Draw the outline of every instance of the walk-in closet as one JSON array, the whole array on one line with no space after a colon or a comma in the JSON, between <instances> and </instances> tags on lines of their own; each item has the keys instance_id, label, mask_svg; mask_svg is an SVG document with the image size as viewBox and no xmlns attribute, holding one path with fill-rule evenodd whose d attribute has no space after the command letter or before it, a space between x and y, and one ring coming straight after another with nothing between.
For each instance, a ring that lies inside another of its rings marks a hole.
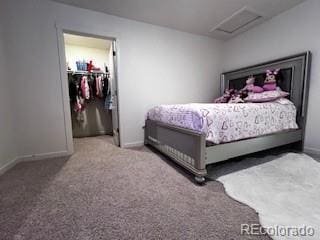
<instances>
[{"instance_id":1,"label":"walk-in closet","mask_svg":"<svg viewBox=\"0 0 320 240\"><path fill-rule=\"evenodd\" d=\"M114 101L114 57L113 40L64 33L64 37L67 75L69 90L70 105L73 137L77 138L104 135L114 135L114 130L113 121L115 117Z\"/></svg>"}]
</instances>

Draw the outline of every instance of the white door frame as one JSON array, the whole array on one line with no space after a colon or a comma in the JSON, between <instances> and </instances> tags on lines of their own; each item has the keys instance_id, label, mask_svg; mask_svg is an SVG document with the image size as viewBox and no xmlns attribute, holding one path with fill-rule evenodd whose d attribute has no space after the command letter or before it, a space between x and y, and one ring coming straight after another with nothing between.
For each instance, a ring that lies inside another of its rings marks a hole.
<instances>
[{"instance_id":1,"label":"white door frame","mask_svg":"<svg viewBox=\"0 0 320 240\"><path fill-rule=\"evenodd\" d=\"M118 100L118 111L119 133L120 147L123 147L122 142L122 129L120 124L119 103L119 86L118 81L119 71L118 73L119 65L118 66L119 58L119 43L117 38L103 35L94 31L74 26L68 26L63 27L56 23L55 25L56 29L57 41L58 52L60 72L60 80L62 95L62 104L64 117L65 137L66 141L67 153L69 155L73 154L74 150L73 141L72 129L71 116L69 94L69 88L67 78L67 74L65 52L64 33L68 33L83 36L93 37L105 39L113 41L117 45L116 58L116 62L114 62L115 67L115 71L114 76L117 84Z\"/></svg>"}]
</instances>

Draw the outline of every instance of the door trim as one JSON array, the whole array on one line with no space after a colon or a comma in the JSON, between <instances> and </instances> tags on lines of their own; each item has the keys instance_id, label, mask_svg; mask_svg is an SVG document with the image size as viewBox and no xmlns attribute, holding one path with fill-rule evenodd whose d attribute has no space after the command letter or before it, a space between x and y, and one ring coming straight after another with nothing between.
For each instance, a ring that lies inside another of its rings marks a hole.
<instances>
[{"instance_id":1,"label":"door trim","mask_svg":"<svg viewBox=\"0 0 320 240\"><path fill-rule=\"evenodd\" d=\"M115 37L110 37L106 35L102 35L96 32L76 26L62 26L57 23L55 23L57 42L58 53L60 76L60 81L62 102L62 106L64 118L65 138L66 149L69 156L74 153L73 137L72 133L71 114L69 98L69 88L67 79L67 75L65 54L64 33L73 34L83 36L93 37L105 39L113 41L116 46L116 60L114 63L114 75L117 87L117 101L118 109L117 113L118 115L119 137L120 147L122 147L122 133L121 129L123 129L121 125L120 108L119 104L120 102L119 97L120 93L119 88L119 40Z\"/></svg>"}]
</instances>

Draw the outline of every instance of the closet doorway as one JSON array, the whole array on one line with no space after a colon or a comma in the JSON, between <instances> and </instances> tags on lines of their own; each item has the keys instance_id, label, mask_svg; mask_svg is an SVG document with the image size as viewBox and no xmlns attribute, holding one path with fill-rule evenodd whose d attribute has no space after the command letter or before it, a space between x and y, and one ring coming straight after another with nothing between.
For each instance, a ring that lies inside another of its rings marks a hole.
<instances>
[{"instance_id":1,"label":"closet doorway","mask_svg":"<svg viewBox=\"0 0 320 240\"><path fill-rule=\"evenodd\" d=\"M72 129L72 134L73 138L90 137L102 135L112 135L114 140L115 145L120 146L119 131L116 69L116 49L115 40L92 36L63 32L65 59L69 94Z\"/></svg>"}]
</instances>

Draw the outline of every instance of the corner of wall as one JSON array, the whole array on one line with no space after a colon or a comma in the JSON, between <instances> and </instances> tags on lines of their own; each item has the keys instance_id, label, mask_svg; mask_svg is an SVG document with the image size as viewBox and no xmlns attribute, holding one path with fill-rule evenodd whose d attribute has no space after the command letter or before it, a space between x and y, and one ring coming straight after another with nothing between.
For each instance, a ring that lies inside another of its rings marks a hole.
<instances>
[{"instance_id":1,"label":"corner of wall","mask_svg":"<svg viewBox=\"0 0 320 240\"><path fill-rule=\"evenodd\" d=\"M0 64L0 73L1 71L0 82L1 86L0 91L0 118L1 116L0 125L1 132L0 137L0 175L7 171L11 168L18 162L17 157L17 153L15 137L14 130L13 104L14 96L14 91L12 91L12 84L6 72L10 72L9 67L10 69L12 63L8 59L8 48L5 46L7 45L6 32L7 25L3 24L7 18L5 10L6 6L5 3L0 12L0 57L1 55Z\"/></svg>"},{"instance_id":2,"label":"corner of wall","mask_svg":"<svg viewBox=\"0 0 320 240\"><path fill-rule=\"evenodd\" d=\"M304 150L304 152L311 155L320 157L320 149L305 147Z\"/></svg>"},{"instance_id":3,"label":"corner of wall","mask_svg":"<svg viewBox=\"0 0 320 240\"><path fill-rule=\"evenodd\" d=\"M2 164L0 167L0 176L4 174L6 172L12 168L19 162L18 158L14 158L10 160L8 160L6 164Z\"/></svg>"}]
</instances>

